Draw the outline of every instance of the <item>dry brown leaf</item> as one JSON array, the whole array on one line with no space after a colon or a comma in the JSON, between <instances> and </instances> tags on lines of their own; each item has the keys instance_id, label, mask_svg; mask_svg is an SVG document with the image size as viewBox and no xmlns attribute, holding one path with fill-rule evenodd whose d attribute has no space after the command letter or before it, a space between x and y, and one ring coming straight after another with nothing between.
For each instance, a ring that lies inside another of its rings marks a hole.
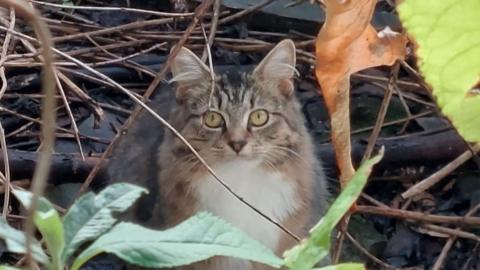
<instances>
[{"instance_id":1,"label":"dry brown leaf","mask_svg":"<svg viewBox=\"0 0 480 270\"><path fill-rule=\"evenodd\" d=\"M398 59L403 59L406 49L407 37L387 30L378 34L370 23L377 0L325 0L326 12L326 20L316 39L316 76L321 88L331 119L332 141L335 147L337 163L340 170L340 180L342 187L346 185L347 181L354 175L354 170L351 159L350 124L349 113L349 97L350 75L356 72L370 67L393 64Z\"/></svg>"}]
</instances>

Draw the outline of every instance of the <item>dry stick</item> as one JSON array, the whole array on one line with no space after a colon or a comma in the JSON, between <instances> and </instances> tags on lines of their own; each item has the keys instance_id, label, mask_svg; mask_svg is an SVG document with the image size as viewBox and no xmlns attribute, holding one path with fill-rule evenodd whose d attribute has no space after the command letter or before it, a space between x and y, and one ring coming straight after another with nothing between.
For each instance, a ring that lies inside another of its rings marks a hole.
<instances>
[{"instance_id":1,"label":"dry stick","mask_svg":"<svg viewBox=\"0 0 480 270\"><path fill-rule=\"evenodd\" d=\"M265 0L263 1L239 12L221 19L220 19L218 23L219 25L227 23L242 17L248 14L264 7L276 0ZM207 27L210 27L210 25L207 25Z\"/></svg>"},{"instance_id":2,"label":"dry stick","mask_svg":"<svg viewBox=\"0 0 480 270\"><path fill-rule=\"evenodd\" d=\"M410 219L418 221L433 223L455 224L460 225L471 225L480 226L480 217L467 217L449 216L435 215L416 212L391 208L357 205L356 209L355 209L357 213L378 215L382 216L386 216L399 219Z\"/></svg>"},{"instance_id":3,"label":"dry stick","mask_svg":"<svg viewBox=\"0 0 480 270\"><path fill-rule=\"evenodd\" d=\"M409 116L399 119L391 121L385 122L383 123L382 128L407 122L417 118L423 117L431 114L435 112L431 111L427 111L423 112L413 115ZM351 134L356 134L372 130L374 129L374 126L368 126L370 127L360 128L352 131Z\"/></svg>"},{"instance_id":4,"label":"dry stick","mask_svg":"<svg viewBox=\"0 0 480 270\"><path fill-rule=\"evenodd\" d=\"M372 254L357 241L351 234L346 231L344 232L346 236L352 243L355 246L365 255L373 261L384 268L385 269L397 269L397 268L387 263L383 262L383 261Z\"/></svg>"},{"instance_id":5,"label":"dry stick","mask_svg":"<svg viewBox=\"0 0 480 270\"><path fill-rule=\"evenodd\" d=\"M162 12L147 10L131 8L117 7L101 7L89 6L67 5L56 4L43 2L42 1L28 0L29 2L45 6L55 7L67 9L82 10L90 10L113 11L125 11L138 13L152 15L167 17L189 17L194 15L194 13L176 13Z\"/></svg>"},{"instance_id":6,"label":"dry stick","mask_svg":"<svg viewBox=\"0 0 480 270\"><path fill-rule=\"evenodd\" d=\"M130 66L131 67L138 71L145 73L153 77L156 75L154 72L147 68L135 62L129 60L125 60L123 64L124 65L128 67ZM117 59L121 58L121 57L102 48L102 46L96 42L93 38L88 35L85 37L92 43L96 46L100 48L104 53ZM96 65L94 64L90 64L90 66L94 67Z\"/></svg>"},{"instance_id":7,"label":"dry stick","mask_svg":"<svg viewBox=\"0 0 480 270\"><path fill-rule=\"evenodd\" d=\"M395 90L404 109L407 115L408 120L405 122L401 129L397 134L401 134L405 133L406 129L411 121L412 120L414 119L413 115L405 99L403 92L399 89L398 84L395 84L394 86Z\"/></svg>"},{"instance_id":8,"label":"dry stick","mask_svg":"<svg viewBox=\"0 0 480 270\"><path fill-rule=\"evenodd\" d=\"M213 11L214 11L209 34L205 49L203 51L201 59L203 61L205 61L209 56L211 60L211 54L210 49L213 44L214 39L217 31L219 16L220 12L221 2L220 0L215 0L213 7ZM202 24L202 32L205 36L205 29Z\"/></svg>"},{"instance_id":9,"label":"dry stick","mask_svg":"<svg viewBox=\"0 0 480 270\"><path fill-rule=\"evenodd\" d=\"M432 270L440 270L444 263L449 251L453 245L456 240L458 236L456 236L452 235L447 241L442 249L441 253L438 258L433 267ZM468 217L474 215L480 208L480 203L468 211L465 217ZM460 227L457 227L455 231L457 232L460 231ZM479 237L475 237L478 239L473 239L480 243Z\"/></svg>"},{"instance_id":10,"label":"dry stick","mask_svg":"<svg viewBox=\"0 0 480 270\"><path fill-rule=\"evenodd\" d=\"M398 61L397 61L392 68L387 86L387 90L385 93L381 106L379 110L374 128L368 140L368 143L364 154L361 163L363 163L370 158L381 130L390 102L391 98L393 94L397 79L400 65Z\"/></svg>"},{"instance_id":11,"label":"dry stick","mask_svg":"<svg viewBox=\"0 0 480 270\"><path fill-rule=\"evenodd\" d=\"M42 89L45 95L42 105L43 109L42 114L43 123L42 127L43 143L44 146L40 153L38 162L34 172L31 190L33 194L30 205L27 212L27 218L25 222L26 244L26 255L28 263L31 268L35 265L32 258L32 246L34 235L33 215L38 205L38 201L43 192L50 168L50 159L54 143L55 103L55 90L53 56L51 49L53 46L50 33L44 22L40 18L36 11L24 2L16 0L1 0L0 3L5 6L13 7L17 13L24 17L34 28L39 40L42 45L42 53L44 64L44 69L42 81Z\"/></svg>"},{"instance_id":12,"label":"dry stick","mask_svg":"<svg viewBox=\"0 0 480 270\"><path fill-rule=\"evenodd\" d=\"M121 25L113 27L103 29L87 32L69 35L58 37L53 38L53 42L61 42L70 40L78 38L83 38L87 36L101 35L108 34L121 31L130 30L137 28L143 28L141 27L156 25L169 23L173 21L173 18L165 18L161 19L157 19L145 21L139 21Z\"/></svg>"},{"instance_id":13,"label":"dry stick","mask_svg":"<svg viewBox=\"0 0 480 270\"><path fill-rule=\"evenodd\" d=\"M474 255L469 257L468 258L465 262L461 269L462 270L470 270L466 268L469 266L473 259L478 259L479 256L478 255L479 253L478 252L480 247L480 243L478 243L472 248L471 253L472 254ZM471 270L471 268L469 269Z\"/></svg>"},{"instance_id":14,"label":"dry stick","mask_svg":"<svg viewBox=\"0 0 480 270\"><path fill-rule=\"evenodd\" d=\"M129 127L130 123L135 117L139 113L141 108L145 109L171 131L176 136L183 142L214 178L221 185L231 194L237 199L261 216L283 231L298 242L301 239L279 223L274 220L246 201L232 190L223 180L219 178L213 170L198 153L185 138L166 121L139 99L122 86L117 83L108 77L98 72L76 59L71 57L59 50L57 53L93 73L112 84L127 95L137 103L140 107L137 107L125 124L124 127ZM165 75L169 67L171 62L179 51L193 29L198 22L200 15L204 13L211 4L211 0L208 0L203 2L197 9L193 21L187 29L184 36L172 51L167 61L158 75L146 91L144 97L148 97ZM112 145L115 145L119 137L119 132L102 156L100 160L89 175L78 193L80 194L85 191L102 164L113 149ZM139 112L135 114L136 110Z\"/></svg>"},{"instance_id":15,"label":"dry stick","mask_svg":"<svg viewBox=\"0 0 480 270\"><path fill-rule=\"evenodd\" d=\"M470 159L473 155L472 151L468 150L452 161L444 167L428 177L414 185L400 195L405 199L409 198L422 192L429 188L441 180L460 166ZM480 152L480 144L476 144L473 148L474 153Z\"/></svg>"},{"instance_id":16,"label":"dry stick","mask_svg":"<svg viewBox=\"0 0 480 270\"><path fill-rule=\"evenodd\" d=\"M2 125L0 121L0 145L2 149L2 154L4 158L4 170L5 174L4 189L4 197L2 215L5 219L7 217L10 199L11 179L10 175L10 171L9 160L7 150L7 146L5 138L5 133Z\"/></svg>"},{"instance_id":17,"label":"dry stick","mask_svg":"<svg viewBox=\"0 0 480 270\"><path fill-rule=\"evenodd\" d=\"M166 42L162 42L164 43L156 44L148 48L135 53L124 57L120 57L116 55L114 56L116 59L95 63L92 64L93 67L97 67L103 65L111 64L119 62L123 62L130 59L147 53L154 50L158 49L168 44Z\"/></svg>"},{"instance_id":18,"label":"dry stick","mask_svg":"<svg viewBox=\"0 0 480 270\"><path fill-rule=\"evenodd\" d=\"M478 242L480 242L480 237L473 233L468 232L464 231L459 228L454 229L452 228L445 227L431 224L427 224L423 226L422 227L422 228L442 234L449 235L450 237L461 238L472 240Z\"/></svg>"},{"instance_id":19,"label":"dry stick","mask_svg":"<svg viewBox=\"0 0 480 270\"><path fill-rule=\"evenodd\" d=\"M57 70L56 74L55 79L57 86L62 98L64 104L71 123L75 138L76 139L79 150L81 156L83 161L85 161L85 158L80 138L79 131L79 130L77 126L75 118L70 108L70 105L68 100L65 94L64 88L59 79L59 73Z\"/></svg>"},{"instance_id":20,"label":"dry stick","mask_svg":"<svg viewBox=\"0 0 480 270\"><path fill-rule=\"evenodd\" d=\"M7 81L5 73L5 67L3 64L6 58L10 44L11 36L12 34L9 32L7 32L4 42L2 46L2 50L0 58L0 62L2 63L0 66L0 76L2 83L2 85L0 89L0 99L1 99L6 90L7 86ZM11 31L14 29L15 25L15 10L12 8L10 8L10 17L9 28L7 28Z\"/></svg>"},{"instance_id":21,"label":"dry stick","mask_svg":"<svg viewBox=\"0 0 480 270\"><path fill-rule=\"evenodd\" d=\"M209 42L206 35L205 29L202 24L201 27L205 40L206 45L205 43L208 58L209 70L211 83L211 87L209 95L208 109L209 108L211 107L211 103L213 96L215 88L216 83L215 82L215 75L213 67L213 60L212 58L210 46L208 42Z\"/></svg>"},{"instance_id":22,"label":"dry stick","mask_svg":"<svg viewBox=\"0 0 480 270\"><path fill-rule=\"evenodd\" d=\"M6 108L1 106L0 107L0 112L6 112L10 114L14 115L20 118L33 122L37 124L44 125L44 122L38 119L33 118L17 112ZM70 134L74 134L74 132L68 129L63 128L56 125L54 125L54 129L59 129L57 130L62 131ZM90 137L85 135L80 134L82 138L83 137L88 138Z\"/></svg>"},{"instance_id":23,"label":"dry stick","mask_svg":"<svg viewBox=\"0 0 480 270\"><path fill-rule=\"evenodd\" d=\"M88 95L69 78L65 75L64 74L63 72L57 71L58 78L69 87L70 90L81 100L87 104L94 113L97 119L103 119L104 117L104 113L102 109L97 102Z\"/></svg>"}]
</instances>

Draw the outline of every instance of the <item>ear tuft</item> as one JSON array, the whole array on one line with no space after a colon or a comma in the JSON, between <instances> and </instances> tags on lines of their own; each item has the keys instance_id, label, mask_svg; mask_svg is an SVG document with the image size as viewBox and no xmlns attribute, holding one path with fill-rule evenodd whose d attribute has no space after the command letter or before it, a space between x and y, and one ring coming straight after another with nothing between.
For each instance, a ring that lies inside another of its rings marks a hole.
<instances>
[{"instance_id":1,"label":"ear tuft","mask_svg":"<svg viewBox=\"0 0 480 270\"><path fill-rule=\"evenodd\" d=\"M293 91L293 85L292 80L297 72L295 68L296 60L295 45L291 39L287 39L282 41L273 48L255 69L253 73L259 80L276 82L279 89L284 95L289 96Z\"/></svg>"},{"instance_id":2,"label":"ear tuft","mask_svg":"<svg viewBox=\"0 0 480 270\"><path fill-rule=\"evenodd\" d=\"M186 48L182 47L179 52L176 56L172 63L171 67L171 71L173 76L169 82L177 82L180 84L191 84L210 77L206 77L209 73L209 69L193 52Z\"/></svg>"}]
</instances>

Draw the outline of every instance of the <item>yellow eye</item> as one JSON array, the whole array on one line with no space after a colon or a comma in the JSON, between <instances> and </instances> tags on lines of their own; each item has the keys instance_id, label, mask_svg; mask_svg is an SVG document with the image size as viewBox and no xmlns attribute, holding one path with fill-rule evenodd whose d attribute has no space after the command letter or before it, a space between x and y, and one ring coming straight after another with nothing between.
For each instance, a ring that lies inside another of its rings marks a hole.
<instances>
[{"instance_id":1,"label":"yellow eye","mask_svg":"<svg viewBox=\"0 0 480 270\"><path fill-rule=\"evenodd\" d=\"M223 118L220 113L212 111L210 111L206 113L204 117L204 121L205 125L211 128L217 128L221 127L224 121Z\"/></svg>"},{"instance_id":2,"label":"yellow eye","mask_svg":"<svg viewBox=\"0 0 480 270\"><path fill-rule=\"evenodd\" d=\"M269 115L267 111L265 110L260 109L255 111L250 114L249 119L250 124L251 124L256 127L258 127L262 126L266 124L269 118Z\"/></svg>"}]
</instances>

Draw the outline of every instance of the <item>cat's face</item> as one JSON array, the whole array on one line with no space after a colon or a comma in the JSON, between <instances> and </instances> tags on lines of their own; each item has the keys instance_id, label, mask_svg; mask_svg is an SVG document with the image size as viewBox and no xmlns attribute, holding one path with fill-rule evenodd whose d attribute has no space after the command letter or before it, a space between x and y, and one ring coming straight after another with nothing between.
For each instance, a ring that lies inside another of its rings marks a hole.
<instances>
[{"instance_id":1,"label":"cat's face","mask_svg":"<svg viewBox=\"0 0 480 270\"><path fill-rule=\"evenodd\" d=\"M293 85L292 80L295 73L295 48L293 42L286 40L277 45L252 72L246 73L235 70L227 71L221 74L215 74L215 82L212 88L210 70L193 53L183 48L172 64L173 81L177 82L176 95L180 106L178 113L185 123L181 128L180 132L206 160L212 163L238 158L262 161L272 166L286 159L296 159L301 137L304 133L303 118L293 92Z\"/></svg>"}]
</instances>

